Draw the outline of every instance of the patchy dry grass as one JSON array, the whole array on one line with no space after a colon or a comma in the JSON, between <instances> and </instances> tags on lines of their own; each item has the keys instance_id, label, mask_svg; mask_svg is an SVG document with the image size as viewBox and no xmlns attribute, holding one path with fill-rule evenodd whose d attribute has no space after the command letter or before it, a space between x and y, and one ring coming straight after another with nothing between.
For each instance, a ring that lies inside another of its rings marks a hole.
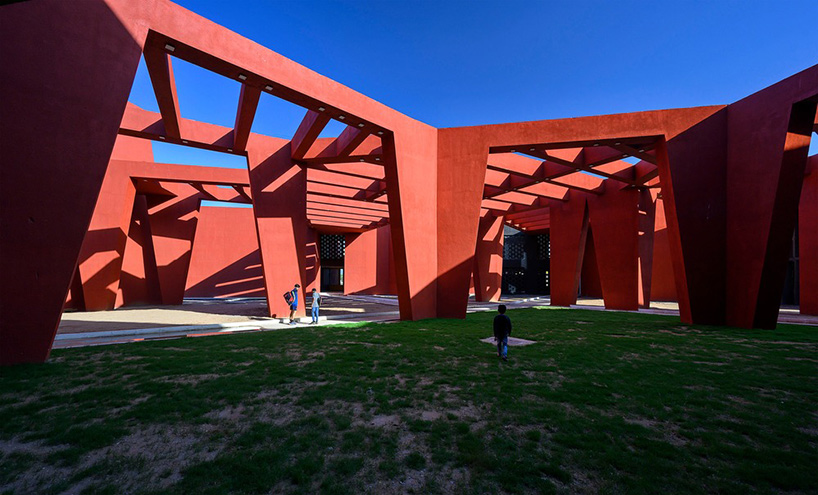
<instances>
[{"instance_id":1,"label":"patchy dry grass","mask_svg":"<svg viewBox=\"0 0 818 495\"><path fill-rule=\"evenodd\" d=\"M510 363L497 363L494 347L478 341L490 333L491 314L472 314L467 319L289 329L273 332L56 351L47 365L0 368L0 493L197 493L385 493L818 493L818 328L782 326L777 331L753 331L681 325L669 317L571 310L531 309L510 312L518 336L538 343L510 349Z\"/></svg>"}]
</instances>

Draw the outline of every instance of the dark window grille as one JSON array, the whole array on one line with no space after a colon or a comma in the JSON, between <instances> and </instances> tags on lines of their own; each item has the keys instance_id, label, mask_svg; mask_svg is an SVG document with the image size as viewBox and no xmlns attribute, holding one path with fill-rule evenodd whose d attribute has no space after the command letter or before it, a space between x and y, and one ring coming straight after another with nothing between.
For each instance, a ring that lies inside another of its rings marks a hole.
<instances>
[{"instance_id":1,"label":"dark window grille","mask_svg":"<svg viewBox=\"0 0 818 495\"><path fill-rule=\"evenodd\" d=\"M320 255L322 260L343 260L345 255L345 235L338 235L324 234L320 236Z\"/></svg>"}]
</instances>

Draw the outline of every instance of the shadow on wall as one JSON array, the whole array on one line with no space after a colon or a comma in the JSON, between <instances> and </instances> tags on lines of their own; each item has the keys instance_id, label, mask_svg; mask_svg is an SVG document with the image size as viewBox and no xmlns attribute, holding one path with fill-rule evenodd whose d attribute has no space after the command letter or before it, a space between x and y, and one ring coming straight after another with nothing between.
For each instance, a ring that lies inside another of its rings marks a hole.
<instances>
[{"instance_id":1,"label":"shadow on wall","mask_svg":"<svg viewBox=\"0 0 818 495\"><path fill-rule=\"evenodd\" d=\"M260 253L256 250L199 282L187 288L185 292L186 297L265 297L263 274Z\"/></svg>"}]
</instances>

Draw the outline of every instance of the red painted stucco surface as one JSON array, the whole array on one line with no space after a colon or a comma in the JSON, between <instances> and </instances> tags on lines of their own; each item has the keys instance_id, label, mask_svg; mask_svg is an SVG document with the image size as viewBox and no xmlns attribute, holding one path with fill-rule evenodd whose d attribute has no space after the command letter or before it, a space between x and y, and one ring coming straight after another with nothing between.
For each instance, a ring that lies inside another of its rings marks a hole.
<instances>
[{"instance_id":1,"label":"red painted stucco surface","mask_svg":"<svg viewBox=\"0 0 818 495\"><path fill-rule=\"evenodd\" d=\"M251 208L201 207L192 251L185 292L186 297L264 297L264 284L254 216Z\"/></svg>"},{"instance_id":2,"label":"red painted stucco surface","mask_svg":"<svg viewBox=\"0 0 818 495\"><path fill-rule=\"evenodd\" d=\"M0 63L0 147L3 151L0 209L0 364L46 360L70 288L72 305L98 310L140 302L181 303L187 288L216 296L223 287L240 286L246 269L258 269L271 316L288 312L282 294L296 283L307 289L316 285L321 270L315 241L321 232L349 235L348 291L398 293L401 318L464 317L472 280L481 299L496 299L502 247L496 224L511 224L530 233L550 232L552 305L575 303L585 258L595 262L601 294L607 308L634 309L654 299L677 298L683 322L770 328L775 326L793 229L800 221L802 310L816 311L815 165L807 166L809 142L816 129L818 66L814 66L730 105L443 129L423 124L166 0L88 0L80 3L45 0L2 6ZM176 58L242 83L233 128L182 119L173 69ZM246 171L152 163L150 139L246 157ZM270 137L250 132L260 97L279 97L306 110L294 136ZM199 206L204 199L252 204L242 217L241 243L227 248L217 226L228 221ZM126 102L141 55L145 59L160 112L147 112ZM254 234L260 262L234 272L229 268L249 245ZM317 138L332 118L348 125L336 138ZM205 289L202 283L217 273L227 277ZM636 166L621 160L629 156L642 160Z\"/></svg>"}]
</instances>

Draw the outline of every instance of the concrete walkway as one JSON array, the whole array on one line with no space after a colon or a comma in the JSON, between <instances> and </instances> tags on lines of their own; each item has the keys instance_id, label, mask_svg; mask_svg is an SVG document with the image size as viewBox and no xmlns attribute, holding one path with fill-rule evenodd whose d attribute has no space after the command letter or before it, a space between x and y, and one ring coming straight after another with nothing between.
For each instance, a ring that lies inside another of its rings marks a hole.
<instances>
[{"instance_id":1,"label":"concrete walkway","mask_svg":"<svg viewBox=\"0 0 818 495\"><path fill-rule=\"evenodd\" d=\"M263 331L291 328L286 318L271 318L267 316L265 298L238 298L218 299L188 298L181 306L159 306L128 308L111 311L87 312L66 312L63 316L53 348L64 348L152 340ZM354 322L395 321L399 319L397 296L381 296L325 294L319 324L324 325ZM548 296L504 296L501 301L511 309L550 305ZM797 308L781 308L778 322L818 326L818 317L799 315ZM648 309L640 309L639 313L679 315L677 303L656 302ZM583 298L572 309L604 310L604 302L600 299ZM469 312L495 311L498 303L478 303L471 298L468 307ZM311 317L301 318L296 327L310 326Z\"/></svg>"}]
</instances>

